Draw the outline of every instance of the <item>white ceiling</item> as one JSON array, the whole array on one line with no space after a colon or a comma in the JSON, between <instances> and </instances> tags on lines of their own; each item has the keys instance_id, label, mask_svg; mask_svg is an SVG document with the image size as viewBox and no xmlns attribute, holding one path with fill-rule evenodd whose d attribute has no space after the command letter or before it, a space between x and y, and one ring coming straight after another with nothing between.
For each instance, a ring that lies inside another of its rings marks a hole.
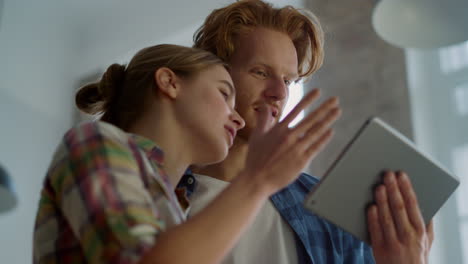
<instances>
[{"instance_id":1,"label":"white ceiling","mask_svg":"<svg viewBox=\"0 0 468 264\"><path fill-rule=\"evenodd\" d=\"M159 43L174 43L184 45L191 45L193 32L202 24L205 17L214 9L222 7L235 1L231 0L200 0L196 1L182 0L160 1L162 0L116 1L107 0L103 1L69 1L63 4L69 13L69 19L77 34L78 49L83 53L83 67L88 68L102 63L106 65L120 58L127 58L142 47ZM273 4L281 6L288 4L302 6L302 0L270 0Z\"/></svg>"}]
</instances>

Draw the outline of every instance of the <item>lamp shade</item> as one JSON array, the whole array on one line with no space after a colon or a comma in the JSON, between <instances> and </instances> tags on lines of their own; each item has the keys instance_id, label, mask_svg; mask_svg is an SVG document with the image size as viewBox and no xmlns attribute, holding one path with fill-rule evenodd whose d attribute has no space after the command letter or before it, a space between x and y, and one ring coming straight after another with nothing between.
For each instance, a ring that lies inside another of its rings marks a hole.
<instances>
[{"instance_id":1,"label":"lamp shade","mask_svg":"<svg viewBox=\"0 0 468 264\"><path fill-rule=\"evenodd\" d=\"M381 0L377 4L373 12L372 21L374 29L380 37L390 43L401 47L408 48L433 49L454 44L468 40L468 0Z\"/></svg>"},{"instance_id":2,"label":"lamp shade","mask_svg":"<svg viewBox=\"0 0 468 264\"><path fill-rule=\"evenodd\" d=\"M8 211L12 209L16 206L17 202L17 199L12 185L11 180L5 169L0 166L0 213Z\"/></svg>"}]
</instances>

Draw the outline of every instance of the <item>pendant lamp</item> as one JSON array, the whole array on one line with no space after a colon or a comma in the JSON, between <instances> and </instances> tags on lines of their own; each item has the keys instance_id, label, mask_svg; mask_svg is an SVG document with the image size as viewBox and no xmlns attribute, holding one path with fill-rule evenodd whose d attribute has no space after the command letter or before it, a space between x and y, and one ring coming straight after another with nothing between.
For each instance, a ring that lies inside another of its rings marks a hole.
<instances>
[{"instance_id":1,"label":"pendant lamp","mask_svg":"<svg viewBox=\"0 0 468 264\"><path fill-rule=\"evenodd\" d=\"M378 35L386 41L397 46L405 48L434 49L459 43L468 40L468 0L380 0L377 4L373 12L372 19L373 26Z\"/></svg>"}]
</instances>

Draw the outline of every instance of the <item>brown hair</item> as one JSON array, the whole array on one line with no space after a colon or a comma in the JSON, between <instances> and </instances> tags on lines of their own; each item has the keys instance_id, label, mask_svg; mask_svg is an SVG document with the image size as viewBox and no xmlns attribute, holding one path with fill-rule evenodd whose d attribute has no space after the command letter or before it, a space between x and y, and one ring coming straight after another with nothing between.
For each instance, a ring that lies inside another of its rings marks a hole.
<instances>
[{"instance_id":1,"label":"brown hair","mask_svg":"<svg viewBox=\"0 0 468 264\"><path fill-rule=\"evenodd\" d=\"M156 84L154 78L154 74L160 67L167 67L176 73L179 77L188 78L201 71L211 66L218 65L226 65L221 59L213 54L204 50L174 45L163 44L142 49L133 57L127 67L119 64L111 64L103 75L100 81L86 85L79 89L75 99L77 107L84 112L91 114L98 114L103 113L101 120L108 122L124 130L126 130L143 112L148 103L148 99L151 92L155 90Z\"/></svg>"},{"instance_id":2,"label":"brown hair","mask_svg":"<svg viewBox=\"0 0 468 264\"><path fill-rule=\"evenodd\" d=\"M232 4L223 8L215 10L207 17L204 23L197 31L194 36L194 47L203 49L211 52L217 55L224 60L229 62L235 48L235 40L237 36L257 27L262 27L285 33L291 38L297 51L298 63L298 72L300 77L306 77L312 74L322 66L324 53L323 48L324 37L322 29L315 15L309 11L288 6L281 8L274 8L271 4L258 0L244 0Z\"/></svg>"}]
</instances>

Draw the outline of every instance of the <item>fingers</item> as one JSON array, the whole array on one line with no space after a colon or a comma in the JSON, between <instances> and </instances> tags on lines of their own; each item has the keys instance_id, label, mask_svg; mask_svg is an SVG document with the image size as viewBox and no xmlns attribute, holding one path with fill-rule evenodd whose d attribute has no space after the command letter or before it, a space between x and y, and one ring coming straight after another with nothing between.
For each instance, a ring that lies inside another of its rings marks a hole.
<instances>
[{"instance_id":1,"label":"fingers","mask_svg":"<svg viewBox=\"0 0 468 264\"><path fill-rule=\"evenodd\" d=\"M314 149L317 142L321 143L321 138L330 130L330 126L338 119L341 114L341 109L335 108L328 112L326 116L322 117L322 120L317 120L315 124L307 131L302 135L302 138L300 138L300 142L301 146L307 149Z\"/></svg>"},{"instance_id":2,"label":"fingers","mask_svg":"<svg viewBox=\"0 0 468 264\"><path fill-rule=\"evenodd\" d=\"M393 219L389 205L386 187L383 185L377 187L376 194L376 201L378 208L378 213L380 225L383 231L384 241L397 241L397 236Z\"/></svg>"},{"instance_id":3,"label":"fingers","mask_svg":"<svg viewBox=\"0 0 468 264\"><path fill-rule=\"evenodd\" d=\"M333 134L332 130L330 129L329 129L323 133L320 138L309 147L305 150L305 157L307 157L309 159L313 158L313 157L323 149L330 140Z\"/></svg>"},{"instance_id":4,"label":"fingers","mask_svg":"<svg viewBox=\"0 0 468 264\"><path fill-rule=\"evenodd\" d=\"M313 102L320 96L320 90L318 89L313 89L313 90L304 96L303 98L293 109L284 119L281 123L283 123L287 126L296 118L298 114Z\"/></svg>"},{"instance_id":5,"label":"fingers","mask_svg":"<svg viewBox=\"0 0 468 264\"><path fill-rule=\"evenodd\" d=\"M398 185L405 204L408 217L410 222L417 232L421 234L425 230L424 221L418 204L416 195L413 189L409 177L404 172L398 174Z\"/></svg>"},{"instance_id":6,"label":"fingers","mask_svg":"<svg viewBox=\"0 0 468 264\"><path fill-rule=\"evenodd\" d=\"M386 172L384 176L384 181L386 188L388 192L388 198L393 218L398 236L402 239L406 237L409 231L412 227L408 216L406 207L405 202L399 188L395 174L392 172Z\"/></svg>"},{"instance_id":7,"label":"fingers","mask_svg":"<svg viewBox=\"0 0 468 264\"><path fill-rule=\"evenodd\" d=\"M371 206L367 212L368 222L368 228L370 235L375 259L377 263L427 263L427 259L433 238L432 222L431 221L425 230L424 222L417 203L416 196L407 175L401 172L396 173L390 172L386 172L383 179L384 183L377 187L375 194L376 205Z\"/></svg>"},{"instance_id":8,"label":"fingers","mask_svg":"<svg viewBox=\"0 0 468 264\"><path fill-rule=\"evenodd\" d=\"M328 143L331 138L332 134L330 127L339 117L341 115L341 111L338 107L338 100L335 96L322 103L321 106L311 113L295 127L291 129L291 133L295 135L298 139L299 146L304 149L307 158L311 158L321 150Z\"/></svg>"},{"instance_id":9,"label":"fingers","mask_svg":"<svg viewBox=\"0 0 468 264\"><path fill-rule=\"evenodd\" d=\"M274 123L274 120L271 113L272 109L269 106L265 105L261 105L258 109L257 114L258 116L257 121L257 125L253 132L253 135L261 135L263 134L271 128Z\"/></svg>"},{"instance_id":10,"label":"fingers","mask_svg":"<svg viewBox=\"0 0 468 264\"><path fill-rule=\"evenodd\" d=\"M369 207L367 214L368 229L370 234L370 238L372 246L379 246L384 244L384 242L383 231L379 220L378 209L376 205L373 205Z\"/></svg>"},{"instance_id":11,"label":"fingers","mask_svg":"<svg viewBox=\"0 0 468 264\"><path fill-rule=\"evenodd\" d=\"M340 111L338 107L338 100L336 97L332 97L321 104L316 110L309 114L293 129L299 136L304 134L323 120L333 112L336 111ZM331 119L327 119L328 123L324 124L329 126L333 123Z\"/></svg>"},{"instance_id":12,"label":"fingers","mask_svg":"<svg viewBox=\"0 0 468 264\"><path fill-rule=\"evenodd\" d=\"M434 238L434 233L433 220L431 220L427 226L426 229L427 234L429 241L429 250L432 245Z\"/></svg>"}]
</instances>

